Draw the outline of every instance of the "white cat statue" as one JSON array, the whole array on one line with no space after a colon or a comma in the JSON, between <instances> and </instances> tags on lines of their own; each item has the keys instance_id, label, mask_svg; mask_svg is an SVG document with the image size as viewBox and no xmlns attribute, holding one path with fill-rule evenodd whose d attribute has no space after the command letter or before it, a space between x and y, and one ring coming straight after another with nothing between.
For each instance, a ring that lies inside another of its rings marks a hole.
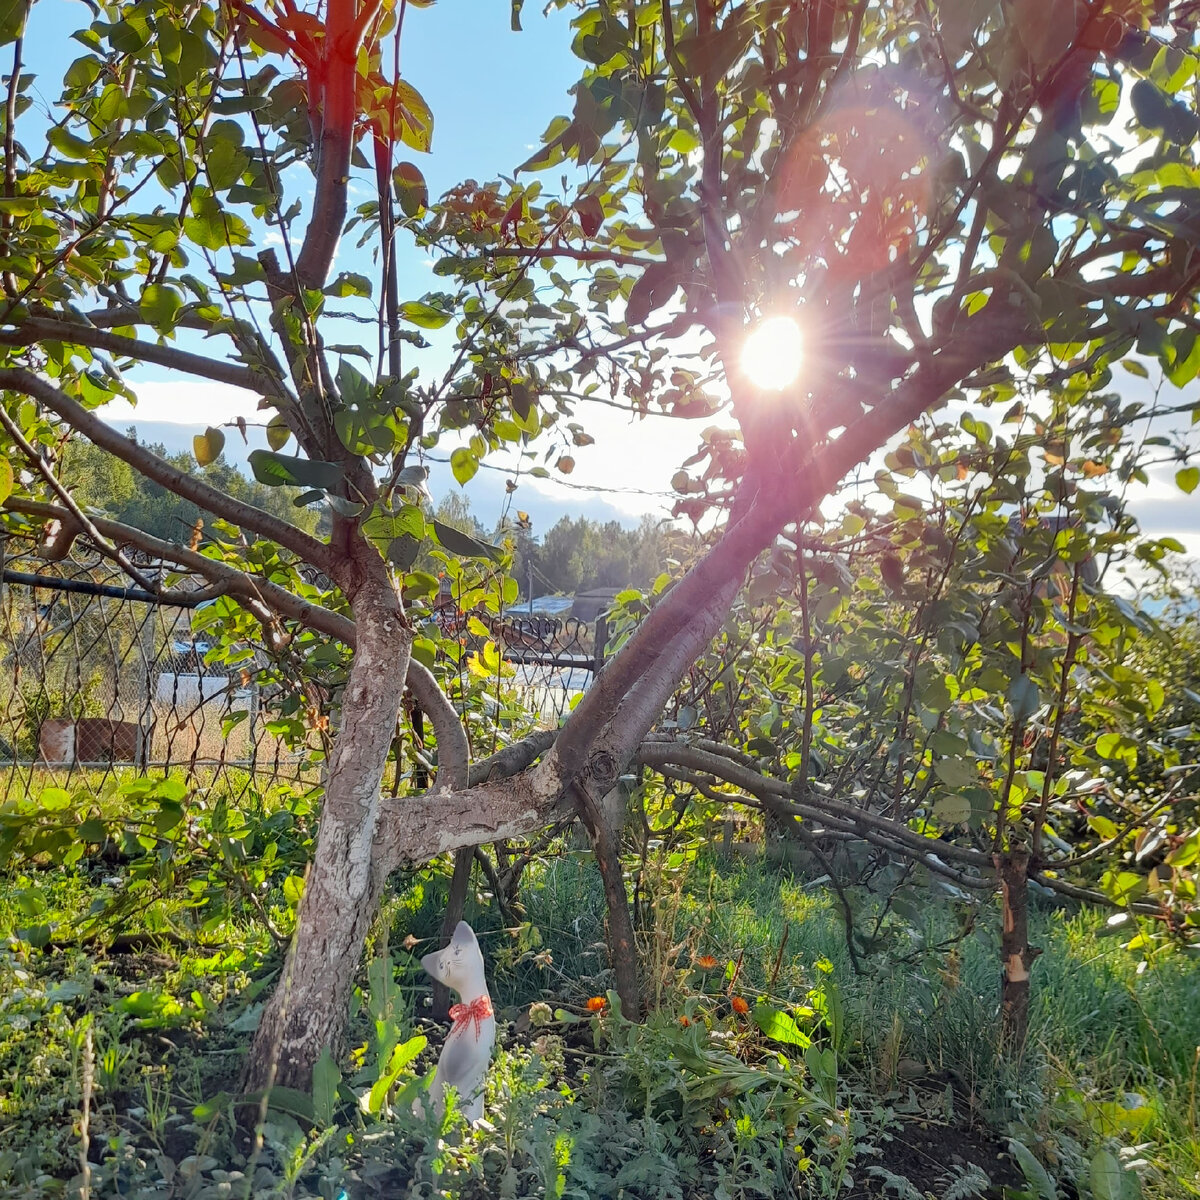
<instances>
[{"instance_id":1,"label":"white cat statue","mask_svg":"<svg viewBox=\"0 0 1200 1200\"><path fill-rule=\"evenodd\" d=\"M456 1088L459 1109L473 1125L483 1118L483 1087L495 1039L495 1019L485 980L483 958L474 932L465 921L460 921L448 947L422 958L422 968L436 980L457 992L462 1001L448 1010L453 1023L439 1060L430 1094L438 1117L444 1112L446 1087ZM418 1116L423 1110L419 1100L413 1104Z\"/></svg>"}]
</instances>

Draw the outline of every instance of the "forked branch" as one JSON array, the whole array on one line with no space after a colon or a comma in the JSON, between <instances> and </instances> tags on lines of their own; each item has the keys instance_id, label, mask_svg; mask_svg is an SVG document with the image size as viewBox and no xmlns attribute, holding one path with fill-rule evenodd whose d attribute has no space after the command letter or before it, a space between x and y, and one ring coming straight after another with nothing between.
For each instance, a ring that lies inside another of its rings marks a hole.
<instances>
[{"instance_id":1,"label":"forked branch","mask_svg":"<svg viewBox=\"0 0 1200 1200\"><path fill-rule=\"evenodd\" d=\"M209 484L173 466L145 447L122 435L57 387L25 368L0 368L0 387L28 395L98 447L124 462L145 477L163 486L176 495L193 502L210 513L288 549L310 564L331 573L335 565L328 546L285 521L249 503L232 498Z\"/></svg>"}]
</instances>

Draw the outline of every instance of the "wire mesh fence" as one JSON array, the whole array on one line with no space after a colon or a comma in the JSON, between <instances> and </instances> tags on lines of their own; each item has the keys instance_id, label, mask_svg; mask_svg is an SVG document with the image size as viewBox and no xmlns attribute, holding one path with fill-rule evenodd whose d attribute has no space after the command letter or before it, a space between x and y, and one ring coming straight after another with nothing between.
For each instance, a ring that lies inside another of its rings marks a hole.
<instances>
[{"instance_id":1,"label":"wire mesh fence","mask_svg":"<svg viewBox=\"0 0 1200 1200\"><path fill-rule=\"evenodd\" d=\"M173 589L185 592L181 604L163 604L152 594L131 587L118 567L79 537L66 559L47 563L32 540L7 533L0 541L0 794L51 782L62 785L81 772L108 774L123 768L235 769L256 775L295 776L304 769L306 756L270 732L273 696L260 680L260 667L250 647L238 671L208 661L212 643L194 625L202 582L172 575ZM161 563L144 559L137 564L149 576L162 579L168 573ZM195 604L185 594L196 591Z\"/></svg>"},{"instance_id":2,"label":"wire mesh fence","mask_svg":"<svg viewBox=\"0 0 1200 1200\"><path fill-rule=\"evenodd\" d=\"M0 532L0 800L49 785L70 786L83 780L97 788L110 775L176 769L237 779L239 792L249 781L318 783L322 757L283 739L280 732L291 723L279 720L286 692L263 655L248 644L239 655L217 654L200 614L208 603L205 580L186 576L154 559L137 559L140 574L160 582L170 576L174 604L133 586L115 563L79 536L66 557L49 562L32 534ZM470 646L483 644L481 621L508 665L499 682L507 699L545 726L559 725L594 677L604 653L606 630L603 617L593 624L578 618L508 612L501 618L478 612L464 613L449 601L436 614L444 633Z\"/></svg>"}]
</instances>

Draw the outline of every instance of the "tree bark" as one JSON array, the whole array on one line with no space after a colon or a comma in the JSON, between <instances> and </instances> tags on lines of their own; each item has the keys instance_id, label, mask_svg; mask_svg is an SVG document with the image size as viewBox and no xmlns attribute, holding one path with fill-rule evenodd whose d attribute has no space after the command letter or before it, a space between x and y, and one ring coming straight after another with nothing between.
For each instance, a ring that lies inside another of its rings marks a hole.
<instances>
[{"instance_id":1,"label":"tree bark","mask_svg":"<svg viewBox=\"0 0 1200 1200\"><path fill-rule=\"evenodd\" d=\"M343 719L330 762L314 860L299 908L293 943L280 981L264 1012L245 1070L246 1089L255 1091L279 1085L308 1090L313 1065L326 1045L337 1051L367 932L378 908L386 878L385 865L376 853L380 820L380 789L405 683L411 640L399 602L386 580L373 579L354 599L357 645L342 703Z\"/></svg>"},{"instance_id":2,"label":"tree bark","mask_svg":"<svg viewBox=\"0 0 1200 1200\"><path fill-rule=\"evenodd\" d=\"M462 920L474 856L474 847L463 847L455 851L454 865L439 942L439 949L444 949L449 945L458 923ZM450 998L450 989L443 983L435 981L433 988L433 999L432 1010L434 1019L442 1023L449 1018Z\"/></svg>"},{"instance_id":3,"label":"tree bark","mask_svg":"<svg viewBox=\"0 0 1200 1200\"><path fill-rule=\"evenodd\" d=\"M1030 975L1032 964L1041 950L1030 946L1028 940L1028 875L1030 856L1028 849L1019 847L995 856L995 865L1001 888L1002 938L1001 1044L1005 1053L1015 1057L1022 1053L1028 1034L1030 997Z\"/></svg>"},{"instance_id":4,"label":"tree bark","mask_svg":"<svg viewBox=\"0 0 1200 1200\"><path fill-rule=\"evenodd\" d=\"M640 967L632 920L620 856L620 830L614 830L601 807L585 787L580 786L575 789L577 808L590 840L604 888L607 910L606 939L617 992L620 998L623 1015L632 1021L641 1021L643 1010Z\"/></svg>"}]
</instances>

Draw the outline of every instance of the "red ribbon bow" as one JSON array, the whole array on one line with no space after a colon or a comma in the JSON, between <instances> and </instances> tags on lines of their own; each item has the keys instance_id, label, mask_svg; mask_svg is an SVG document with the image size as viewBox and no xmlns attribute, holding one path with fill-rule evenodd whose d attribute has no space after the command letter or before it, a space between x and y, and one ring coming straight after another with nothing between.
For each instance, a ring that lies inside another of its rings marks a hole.
<instances>
[{"instance_id":1,"label":"red ribbon bow","mask_svg":"<svg viewBox=\"0 0 1200 1200\"><path fill-rule=\"evenodd\" d=\"M455 1034L469 1026L473 1020L475 1024L475 1040L479 1041L483 1019L493 1017L493 1009L488 995L482 995L473 1000L469 1005L457 1004L450 1008L449 1015L453 1022L451 1035Z\"/></svg>"}]
</instances>

